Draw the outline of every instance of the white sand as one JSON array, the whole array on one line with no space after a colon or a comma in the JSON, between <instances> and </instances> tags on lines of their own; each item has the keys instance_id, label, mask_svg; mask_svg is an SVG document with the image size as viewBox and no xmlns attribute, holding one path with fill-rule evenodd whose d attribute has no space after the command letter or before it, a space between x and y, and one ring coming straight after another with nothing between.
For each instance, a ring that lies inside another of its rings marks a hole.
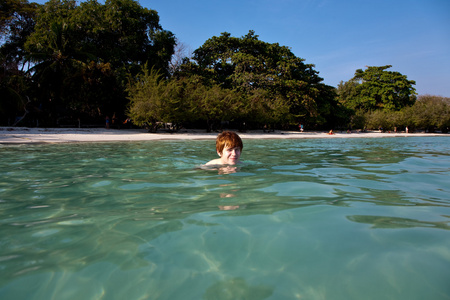
<instances>
[{"instance_id":1,"label":"white sand","mask_svg":"<svg viewBox=\"0 0 450 300\"><path fill-rule=\"evenodd\" d=\"M206 133L205 130L182 130L176 133L167 133L162 131L157 133L149 133L143 129L125 130L94 128L90 129L78 128L34 128L12 127L0 127L0 144L52 143L77 142L114 142L164 140L178 140L215 139L218 133ZM370 132L361 133L357 132L350 133L340 132L330 135L326 132L313 132L277 131L269 133L265 133L261 130L256 130L243 133L239 133L242 139L290 139L313 138L360 138L389 137L431 136L450 136L450 134L418 133L392 133Z\"/></svg>"}]
</instances>

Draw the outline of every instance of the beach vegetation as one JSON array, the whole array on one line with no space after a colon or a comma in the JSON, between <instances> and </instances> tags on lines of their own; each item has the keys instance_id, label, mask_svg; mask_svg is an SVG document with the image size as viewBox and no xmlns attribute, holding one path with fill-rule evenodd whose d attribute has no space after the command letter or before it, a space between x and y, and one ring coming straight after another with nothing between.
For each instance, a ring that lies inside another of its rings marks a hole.
<instances>
[{"instance_id":1,"label":"beach vegetation","mask_svg":"<svg viewBox=\"0 0 450 300\"><path fill-rule=\"evenodd\" d=\"M423 95L417 97L414 86L416 81L409 80L407 76L395 71L388 71L391 65L384 66L369 66L365 70L359 69L355 71L354 77L345 82L341 81L337 88L337 100L347 109L350 116L350 128L389 131L396 131L405 130L408 126L408 131L421 130L432 132L436 130L447 132L450 125L448 121L449 102L447 98L437 96Z\"/></svg>"},{"instance_id":2,"label":"beach vegetation","mask_svg":"<svg viewBox=\"0 0 450 300\"><path fill-rule=\"evenodd\" d=\"M158 129L158 125L162 123L171 123L173 131L189 124L200 124L200 126L210 131L218 127L223 121L232 119L237 116L241 103L239 94L232 90L223 88L216 84L206 84L200 77L194 76L185 78L173 79L166 78L154 69L150 71L144 67L142 73L135 78L130 80L128 87L129 98L128 115L136 125L147 127L149 131L154 132Z\"/></svg>"},{"instance_id":3,"label":"beach vegetation","mask_svg":"<svg viewBox=\"0 0 450 300\"><path fill-rule=\"evenodd\" d=\"M34 31L36 14L39 5L35 3L30 3L25 0L2 0L0 6L0 30L1 44L0 51L2 67L11 70L19 71L24 69L26 61L25 57L27 53L24 46L29 35Z\"/></svg>"},{"instance_id":4,"label":"beach vegetation","mask_svg":"<svg viewBox=\"0 0 450 300\"><path fill-rule=\"evenodd\" d=\"M295 55L288 46L262 41L253 30L238 38L226 32L208 39L198 49L191 51L169 31L161 28L157 11L143 7L135 0L91 0L83 2L72 0L50 0L42 5L22 0L5 0L1 2L0 27L0 125L27 126L105 126L105 119L112 119L112 128L130 120L137 126L148 128L155 132L162 123L171 123L173 131L183 127L204 129L208 131L232 128L243 130L259 128L297 129L300 123L309 130L326 129L364 129L405 130L448 131L450 120L449 98L427 95L417 97L413 82L405 75L389 69L393 66L368 66L364 69L358 69L350 80L341 82L336 88L325 84L314 65Z\"/></svg>"},{"instance_id":5,"label":"beach vegetation","mask_svg":"<svg viewBox=\"0 0 450 300\"><path fill-rule=\"evenodd\" d=\"M103 3L93 0L80 3L72 0L51 0L42 5L36 5L33 17L33 29L28 31L20 30L20 35L25 36L21 47L15 47L25 54L19 58L25 67L22 76L28 80L30 87L27 94L32 106L41 111L40 117L42 125L53 126L59 125L58 121L63 115L85 120L91 123L104 123L105 116L119 115L124 118L127 104L126 86L128 77L137 75L145 64L150 68L155 68L165 75L169 75L169 63L174 52L175 36L160 26L158 12L143 7L135 0L108 0ZM14 46L11 33L1 46L1 53ZM11 64L2 56L2 66L12 71ZM11 27L4 19L2 14L2 32ZM7 0L18 3L24 0Z\"/></svg>"},{"instance_id":6,"label":"beach vegetation","mask_svg":"<svg viewBox=\"0 0 450 300\"><path fill-rule=\"evenodd\" d=\"M345 123L347 110L336 101L335 88L325 85L312 64L305 64L303 59L296 57L288 47L262 42L252 30L247 35L237 38L226 33L210 38L199 48L194 51L192 57L183 60L172 69L172 77L159 79L167 89L177 87L179 92L164 100L169 109L165 110L165 115L159 114L160 121L192 126L199 125L209 131L220 128L224 124L232 124L239 129L268 127L288 128L302 123L310 128L328 126L333 126L338 122ZM136 87L129 89L130 108L128 113L132 119L138 119L137 124L143 124L142 117L149 114L145 111L138 117L140 108L136 108L141 101L154 102L154 95L148 95L146 100L138 94ZM138 84L139 87L148 86L147 92L160 94L151 80L147 85L144 80ZM170 112L174 110L179 112L176 116ZM148 105L145 109L152 109L153 105ZM143 79L147 76L144 69ZM154 119L146 122L153 123Z\"/></svg>"},{"instance_id":7,"label":"beach vegetation","mask_svg":"<svg viewBox=\"0 0 450 300\"><path fill-rule=\"evenodd\" d=\"M14 124L26 116L31 114L30 105L30 98L28 96L32 92L30 79L25 76L26 62L24 45L28 36L34 31L35 19L38 4L29 2L25 0L2 0L0 4L0 41L1 45L0 50L0 93L1 97L0 104L0 120L10 124Z\"/></svg>"},{"instance_id":8,"label":"beach vegetation","mask_svg":"<svg viewBox=\"0 0 450 300\"><path fill-rule=\"evenodd\" d=\"M431 132L440 131L446 133L449 131L450 125L450 98L430 95L420 95L414 104L397 111L377 110L366 112L359 112L358 114L363 120L364 127L371 130L375 130L379 129L385 131L405 131L407 126L410 133L417 130L423 130L427 132Z\"/></svg>"},{"instance_id":9,"label":"beach vegetation","mask_svg":"<svg viewBox=\"0 0 450 300\"><path fill-rule=\"evenodd\" d=\"M395 71L387 71L392 65L384 66L369 66L364 70L360 69L356 70L353 78L346 82L342 82L338 85L337 92L340 103L349 108L355 110L371 111L379 109L390 111L396 111L408 106L414 104L416 97L415 88L412 86L415 85L415 81L407 79L407 76Z\"/></svg>"},{"instance_id":10,"label":"beach vegetation","mask_svg":"<svg viewBox=\"0 0 450 300\"><path fill-rule=\"evenodd\" d=\"M244 37L232 37L230 33L225 32L209 39L200 47L193 52L193 57L180 66L174 77L180 77L199 76L208 82L218 85L224 89L232 90L241 95L240 115L235 115L235 119L258 126L266 124L283 127L300 122L313 126L321 126L336 121L332 112L338 110L339 104L335 98L335 89L323 83L323 79L318 76L319 72L314 69L314 65L305 63L305 59L296 57L287 46L282 46L277 43L268 43L260 40L254 31L250 30Z\"/></svg>"},{"instance_id":11,"label":"beach vegetation","mask_svg":"<svg viewBox=\"0 0 450 300\"><path fill-rule=\"evenodd\" d=\"M450 127L450 98L443 97L430 95L424 95L418 97L418 99L414 105L410 108L410 112L411 120L415 127L423 129L429 132L433 132L437 130L444 132L448 132Z\"/></svg>"}]
</instances>

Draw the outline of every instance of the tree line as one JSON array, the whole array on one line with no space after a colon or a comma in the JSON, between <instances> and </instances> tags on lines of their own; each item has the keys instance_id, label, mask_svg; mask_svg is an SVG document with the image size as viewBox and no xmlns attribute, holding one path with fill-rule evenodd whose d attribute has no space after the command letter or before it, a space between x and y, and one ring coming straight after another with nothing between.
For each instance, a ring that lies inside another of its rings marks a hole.
<instances>
[{"instance_id":1,"label":"tree line","mask_svg":"<svg viewBox=\"0 0 450 300\"><path fill-rule=\"evenodd\" d=\"M143 7L135 0L107 0L103 4L95 0L78 3L72 0L51 0L42 5L22 0L4 0L1 5L0 26L1 34L0 125L37 126L74 126L82 124L104 124L106 116L118 126L125 120L131 120L134 125L156 130L161 123L171 122L174 130L183 127L205 128L210 131L225 126L238 129L270 127L287 129L297 128L300 123L308 129L377 129L392 130L404 128L447 131L450 124L449 99L430 95L416 97L414 82L401 73L387 70L392 66L370 66L356 71L353 78L334 87L324 84L315 66L294 55L289 47L261 41L252 29L244 37L233 37L226 32L210 38L190 55L179 54L180 44L173 33L160 27L158 12Z\"/></svg>"},{"instance_id":2,"label":"tree line","mask_svg":"<svg viewBox=\"0 0 450 300\"><path fill-rule=\"evenodd\" d=\"M415 82L398 72L386 71L393 66L388 65L379 67L369 67L365 70L356 70L354 77L348 81L339 83L337 90L337 98L343 105L351 110L349 127L354 128L389 131L395 131L406 130L407 126L410 132L417 130L424 130L431 132L438 130L447 133L450 126L450 98L430 95L421 95L416 97L414 86Z\"/></svg>"},{"instance_id":3,"label":"tree line","mask_svg":"<svg viewBox=\"0 0 450 300\"><path fill-rule=\"evenodd\" d=\"M2 74L1 93L9 96L1 102L2 122L16 123L16 115L28 114L22 123L35 123L39 120L41 126L55 126L65 123L72 123L78 120L89 123L98 123L108 117L125 118L128 103L126 89L129 79L137 75L145 64L166 73L176 44L174 34L162 28L159 23L159 17L156 11L141 7L137 1L129 0L108 0L103 4L95 0L79 3L72 0L51 0L43 5L29 3L25 0L6 0L2 3L1 28L3 44L0 49Z\"/></svg>"}]
</instances>

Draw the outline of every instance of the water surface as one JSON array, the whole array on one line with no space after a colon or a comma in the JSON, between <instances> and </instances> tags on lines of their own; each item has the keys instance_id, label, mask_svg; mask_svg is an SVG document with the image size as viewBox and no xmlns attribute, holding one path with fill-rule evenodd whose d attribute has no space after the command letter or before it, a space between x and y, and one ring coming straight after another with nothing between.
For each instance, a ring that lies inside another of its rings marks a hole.
<instances>
[{"instance_id":1,"label":"water surface","mask_svg":"<svg viewBox=\"0 0 450 300\"><path fill-rule=\"evenodd\" d=\"M216 156L213 141L161 141L118 143L85 143L42 145L0 145L0 299L450 299L450 139L446 137L409 137L405 138L360 139L245 140L242 158L247 163L236 170L205 170L197 167Z\"/></svg>"}]
</instances>

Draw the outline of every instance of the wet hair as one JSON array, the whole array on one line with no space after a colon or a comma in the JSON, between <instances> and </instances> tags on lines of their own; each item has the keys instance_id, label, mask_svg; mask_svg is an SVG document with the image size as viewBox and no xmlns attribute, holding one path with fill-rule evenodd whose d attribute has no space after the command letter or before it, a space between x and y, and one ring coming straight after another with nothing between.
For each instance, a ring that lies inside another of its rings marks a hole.
<instances>
[{"instance_id":1,"label":"wet hair","mask_svg":"<svg viewBox=\"0 0 450 300\"><path fill-rule=\"evenodd\" d=\"M239 147L242 152L243 146L243 144L241 138L235 132L225 131L224 131L217 136L216 143L216 149L218 153L222 153L224 148L226 147L228 148L232 148Z\"/></svg>"}]
</instances>

